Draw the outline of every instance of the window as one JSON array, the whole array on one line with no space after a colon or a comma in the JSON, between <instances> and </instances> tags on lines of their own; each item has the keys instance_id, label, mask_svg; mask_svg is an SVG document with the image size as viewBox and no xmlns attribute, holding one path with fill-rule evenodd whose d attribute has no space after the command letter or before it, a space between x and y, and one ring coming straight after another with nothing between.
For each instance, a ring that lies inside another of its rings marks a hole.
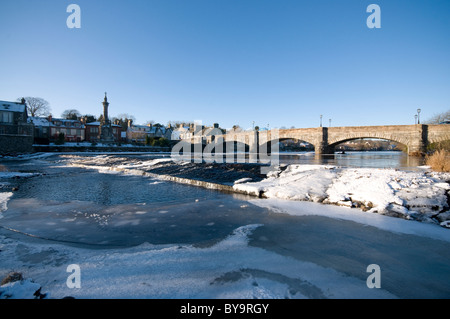
<instances>
[{"instance_id":1,"label":"window","mask_svg":"<svg viewBox=\"0 0 450 319\"><path fill-rule=\"evenodd\" d=\"M7 123L13 123L13 113L11 112L0 112L0 122Z\"/></svg>"}]
</instances>

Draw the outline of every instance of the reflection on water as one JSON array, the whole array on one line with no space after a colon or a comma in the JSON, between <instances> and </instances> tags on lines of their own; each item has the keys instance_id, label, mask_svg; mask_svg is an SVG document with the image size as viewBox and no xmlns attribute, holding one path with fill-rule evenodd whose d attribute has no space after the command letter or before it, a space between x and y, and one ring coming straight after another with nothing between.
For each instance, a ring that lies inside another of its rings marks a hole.
<instances>
[{"instance_id":1,"label":"reflection on water","mask_svg":"<svg viewBox=\"0 0 450 319\"><path fill-rule=\"evenodd\" d=\"M325 165L332 165L346 167L385 168L408 169L413 169L424 164L424 158L409 156L406 153L394 151L368 151L366 152L352 152L318 155L313 152L285 152L260 155L263 160L258 160L259 157L257 153L241 153L227 154L221 153L212 155L210 154L194 153L176 156L176 160L187 161L205 162L214 163L255 163L259 162L263 164L274 163L286 164Z\"/></svg>"},{"instance_id":2,"label":"reflection on water","mask_svg":"<svg viewBox=\"0 0 450 319\"><path fill-rule=\"evenodd\" d=\"M322 155L316 156L313 152L309 153L280 153L280 163L285 164L302 164L333 165L345 167L356 167L379 168L388 168L411 169L424 164L424 159L420 157L413 157L401 152L396 152L390 151L388 152L348 152L344 154Z\"/></svg>"}]
</instances>

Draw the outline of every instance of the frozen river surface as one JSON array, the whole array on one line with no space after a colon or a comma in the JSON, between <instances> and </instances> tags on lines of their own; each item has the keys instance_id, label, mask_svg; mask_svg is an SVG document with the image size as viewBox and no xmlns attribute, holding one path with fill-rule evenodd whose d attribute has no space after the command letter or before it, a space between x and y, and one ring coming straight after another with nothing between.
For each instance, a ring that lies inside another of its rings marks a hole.
<instances>
[{"instance_id":1,"label":"frozen river surface","mask_svg":"<svg viewBox=\"0 0 450 319\"><path fill-rule=\"evenodd\" d=\"M22 161L2 161L2 170L21 173L0 179L0 278L14 270L22 273L25 278L42 287L42 291L52 298L71 296L78 298L450 298L450 231L437 226L321 204L246 197L143 177L112 172L108 173L70 166L71 157L50 156ZM19 282L0 287L0 299L8 296L20 298L31 297L34 291L18 288ZM67 265L78 264L81 270L81 289L70 289L67 285ZM366 268L373 264L379 265L381 288L369 289L365 280L371 275Z\"/></svg>"}]
</instances>

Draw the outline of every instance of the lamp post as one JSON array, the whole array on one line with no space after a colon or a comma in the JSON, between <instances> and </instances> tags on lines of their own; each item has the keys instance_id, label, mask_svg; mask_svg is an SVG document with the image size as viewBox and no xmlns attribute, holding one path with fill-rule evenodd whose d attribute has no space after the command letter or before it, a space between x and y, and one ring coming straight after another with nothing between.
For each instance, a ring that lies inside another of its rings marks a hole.
<instances>
[{"instance_id":1,"label":"lamp post","mask_svg":"<svg viewBox=\"0 0 450 319\"><path fill-rule=\"evenodd\" d=\"M320 127L322 127L322 123L323 115L320 115Z\"/></svg>"},{"instance_id":2,"label":"lamp post","mask_svg":"<svg viewBox=\"0 0 450 319\"><path fill-rule=\"evenodd\" d=\"M418 117L418 124L420 124L420 117L421 109L419 109L421 108L417 109Z\"/></svg>"},{"instance_id":3,"label":"lamp post","mask_svg":"<svg viewBox=\"0 0 450 319\"><path fill-rule=\"evenodd\" d=\"M418 117L417 113L414 117L415 117L415 124L417 124Z\"/></svg>"}]
</instances>

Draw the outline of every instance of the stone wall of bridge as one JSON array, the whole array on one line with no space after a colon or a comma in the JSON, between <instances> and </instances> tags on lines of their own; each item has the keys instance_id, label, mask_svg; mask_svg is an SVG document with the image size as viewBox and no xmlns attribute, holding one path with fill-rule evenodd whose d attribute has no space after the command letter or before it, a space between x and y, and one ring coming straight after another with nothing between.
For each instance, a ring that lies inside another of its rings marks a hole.
<instances>
[{"instance_id":1,"label":"stone wall of bridge","mask_svg":"<svg viewBox=\"0 0 450 319\"><path fill-rule=\"evenodd\" d=\"M222 136L223 141L228 142L233 141L247 145L250 153L258 152L261 147L265 148L268 143L275 140L295 139L307 142L314 146L316 154L330 154L334 152L335 148L338 144L352 140L364 138L374 138L388 140L399 143L406 146L410 155L417 155L425 152L428 144L448 140L450 140L450 125L392 125L390 126L364 126L342 127L329 127L288 129L265 131L255 132L257 131L231 132ZM206 144L211 143L212 137L206 137Z\"/></svg>"}]
</instances>

